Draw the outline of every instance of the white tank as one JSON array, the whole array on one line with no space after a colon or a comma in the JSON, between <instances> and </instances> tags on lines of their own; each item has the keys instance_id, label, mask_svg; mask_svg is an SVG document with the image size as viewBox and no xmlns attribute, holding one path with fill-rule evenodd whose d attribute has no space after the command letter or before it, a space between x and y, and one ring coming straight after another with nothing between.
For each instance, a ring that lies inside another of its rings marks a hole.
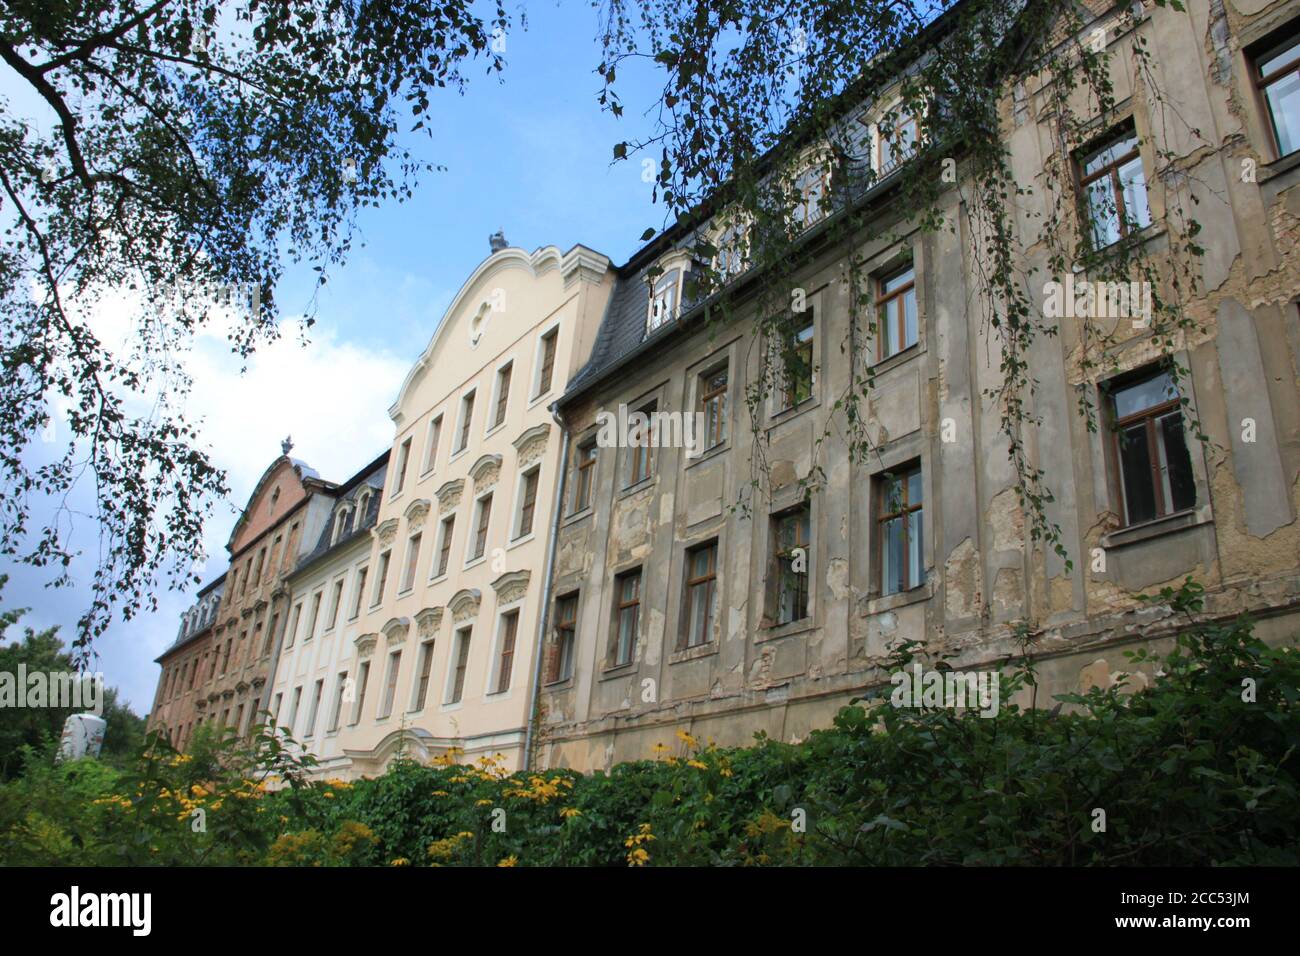
<instances>
[{"instance_id":1,"label":"white tank","mask_svg":"<svg viewBox=\"0 0 1300 956\"><path fill-rule=\"evenodd\" d=\"M98 758L105 738L106 721L91 713L69 715L63 728L59 751L60 760L72 760L84 757Z\"/></svg>"}]
</instances>

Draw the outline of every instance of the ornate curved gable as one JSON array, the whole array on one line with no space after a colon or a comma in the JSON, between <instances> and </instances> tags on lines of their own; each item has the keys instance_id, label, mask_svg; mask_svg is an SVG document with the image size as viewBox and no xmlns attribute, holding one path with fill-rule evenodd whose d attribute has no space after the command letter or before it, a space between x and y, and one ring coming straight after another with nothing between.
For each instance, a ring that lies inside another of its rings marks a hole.
<instances>
[{"instance_id":1,"label":"ornate curved gable","mask_svg":"<svg viewBox=\"0 0 1300 956\"><path fill-rule=\"evenodd\" d=\"M305 481L318 478L316 472L304 463L282 455L269 466L257 483L229 538L228 547L231 553L237 553L249 542L275 523L310 494Z\"/></svg>"}]
</instances>

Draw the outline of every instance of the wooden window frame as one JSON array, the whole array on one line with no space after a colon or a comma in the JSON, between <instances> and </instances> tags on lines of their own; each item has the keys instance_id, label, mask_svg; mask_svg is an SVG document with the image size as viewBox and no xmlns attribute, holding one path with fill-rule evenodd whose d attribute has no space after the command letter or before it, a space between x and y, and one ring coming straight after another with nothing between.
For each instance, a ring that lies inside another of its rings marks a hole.
<instances>
[{"instance_id":1,"label":"wooden window frame","mask_svg":"<svg viewBox=\"0 0 1300 956\"><path fill-rule=\"evenodd\" d=\"M635 651L640 625L640 609L642 593L642 568L638 567L616 575L615 582L613 626L610 648L610 668L631 665L635 659ZM631 611L631 624L627 647L626 660L620 652L622 648L622 623L625 611ZM635 594L631 599L625 600L623 594L625 581L634 580L636 584Z\"/></svg>"},{"instance_id":2,"label":"wooden window frame","mask_svg":"<svg viewBox=\"0 0 1300 956\"><path fill-rule=\"evenodd\" d=\"M648 480L654 475L655 457L653 417L657 410L658 401L654 401L636 410L647 417L648 423L645 431L643 443L629 444L628 480L625 486L629 488Z\"/></svg>"},{"instance_id":3,"label":"wooden window frame","mask_svg":"<svg viewBox=\"0 0 1300 956\"><path fill-rule=\"evenodd\" d=\"M514 539L518 540L533 533L534 527L537 495L540 483L540 465L530 469L523 473L522 478L521 497L517 532Z\"/></svg>"},{"instance_id":4,"label":"wooden window frame","mask_svg":"<svg viewBox=\"0 0 1300 956\"><path fill-rule=\"evenodd\" d=\"M458 445L453 452L457 454L465 451L469 446L472 433L472 422L476 393L476 389L472 389L461 397L461 420L458 438Z\"/></svg>"},{"instance_id":5,"label":"wooden window frame","mask_svg":"<svg viewBox=\"0 0 1300 956\"><path fill-rule=\"evenodd\" d=\"M497 368L497 397L494 418L489 430L499 427L505 423L509 400L510 390L513 373L513 360Z\"/></svg>"},{"instance_id":6,"label":"wooden window frame","mask_svg":"<svg viewBox=\"0 0 1300 956\"><path fill-rule=\"evenodd\" d=\"M497 672L493 694L503 694L510 689L512 677L514 655L515 655L520 612L517 608L505 612L501 615L502 629L497 658Z\"/></svg>"},{"instance_id":7,"label":"wooden window frame","mask_svg":"<svg viewBox=\"0 0 1300 956\"><path fill-rule=\"evenodd\" d=\"M555 611L556 655L553 659L546 683L557 683L570 679L572 675L573 659L576 649L579 594L574 592L556 598ZM568 609L572 609L572 617L564 616Z\"/></svg>"},{"instance_id":8,"label":"wooden window frame","mask_svg":"<svg viewBox=\"0 0 1300 956\"><path fill-rule=\"evenodd\" d=\"M814 361L816 354L817 330L815 315L811 315L806 322L791 330L784 339L785 351L782 358L782 396L783 406L779 411L786 411L796 408L813 397L816 378ZM797 354L801 355L806 350L808 354L807 363L806 395L799 397L798 392L803 380L791 378L788 359ZM807 342L799 342L799 337L807 328L813 331Z\"/></svg>"},{"instance_id":9,"label":"wooden window frame","mask_svg":"<svg viewBox=\"0 0 1300 956\"><path fill-rule=\"evenodd\" d=\"M1267 75L1262 73L1261 63L1300 45L1300 19L1285 26L1276 41L1258 45L1248 55L1254 88L1260 104L1274 157L1280 159L1300 151L1300 144L1291 152L1282 154L1276 121L1267 93L1267 87L1291 74L1300 74L1300 57L1287 66L1278 69Z\"/></svg>"},{"instance_id":10,"label":"wooden window frame","mask_svg":"<svg viewBox=\"0 0 1300 956\"><path fill-rule=\"evenodd\" d=\"M1110 429L1110 451L1114 466L1112 486L1119 502L1123 528L1134 527L1193 510L1196 506L1176 511L1170 509L1171 502L1166 502L1157 451L1159 439L1155 421L1173 411L1179 412L1182 427L1187 428L1183 413L1184 404L1181 389L1178 396L1120 418L1116 415L1115 392L1135 385L1168 372L1166 367L1158 365L1143 367L1105 382L1105 392ZM1124 485L1124 473L1121 439L1123 430L1143 421L1148 450L1149 472L1156 512L1152 518L1135 522L1130 519L1127 495Z\"/></svg>"},{"instance_id":11,"label":"wooden window frame","mask_svg":"<svg viewBox=\"0 0 1300 956\"><path fill-rule=\"evenodd\" d=\"M493 493L489 492L476 500L477 510L477 520L473 542L473 548L469 561L476 561L484 557L486 553L487 540L489 532L493 498Z\"/></svg>"},{"instance_id":12,"label":"wooden window frame","mask_svg":"<svg viewBox=\"0 0 1300 956\"><path fill-rule=\"evenodd\" d=\"M449 572L452 541L455 524L455 515L453 514L443 519L440 523L442 538L440 545L439 558L435 578L441 578Z\"/></svg>"},{"instance_id":13,"label":"wooden window frame","mask_svg":"<svg viewBox=\"0 0 1300 956\"><path fill-rule=\"evenodd\" d=\"M452 684L447 704L454 705L462 703L464 698L464 691L467 681L469 657L469 646L473 630L472 626L465 626L456 631L457 644L455 661L452 671Z\"/></svg>"},{"instance_id":14,"label":"wooden window frame","mask_svg":"<svg viewBox=\"0 0 1300 956\"><path fill-rule=\"evenodd\" d=\"M1131 122L1126 121L1117 125L1084 149L1076 153L1076 164L1080 199L1085 216L1085 230L1091 247L1095 223L1088 187L1102 178L1109 178L1115 201L1121 242L1129 237L1129 217L1123 194L1123 184L1119 176L1120 169L1135 159L1141 161L1140 138ZM1085 173L1089 158L1105 151L1128 137L1135 140L1134 148L1092 173ZM1143 188L1147 190L1145 167L1143 173Z\"/></svg>"},{"instance_id":15,"label":"wooden window frame","mask_svg":"<svg viewBox=\"0 0 1300 956\"><path fill-rule=\"evenodd\" d=\"M881 345L878 361L883 361L903 353L919 344L920 338L920 319L919 300L916 295L917 290L914 264L910 263L876 278L876 291L875 306L877 318L877 339ZM906 295L912 293L917 305L917 340L907 344L906 327ZM886 334L886 328L893 321L898 343L904 343L895 352L884 353L889 340ZM913 275L911 279L896 289L886 292L886 285L909 272ZM890 310L897 302L897 309Z\"/></svg>"},{"instance_id":16,"label":"wooden window frame","mask_svg":"<svg viewBox=\"0 0 1300 956\"><path fill-rule=\"evenodd\" d=\"M729 401L730 377L729 363L723 363L700 375L699 380L700 395L699 404L700 411L705 415L705 452L721 446L727 441L727 416ZM721 376L723 380L721 386L711 385L710 382Z\"/></svg>"},{"instance_id":17,"label":"wooden window frame","mask_svg":"<svg viewBox=\"0 0 1300 956\"><path fill-rule=\"evenodd\" d=\"M594 469L599 454L596 439L592 438L578 444L575 448L576 456L574 498L571 513L575 514L588 510L592 505L592 494L594 487ZM588 449L592 452L589 456L585 453Z\"/></svg>"},{"instance_id":18,"label":"wooden window frame","mask_svg":"<svg viewBox=\"0 0 1300 956\"><path fill-rule=\"evenodd\" d=\"M876 564L875 583L876 593L882 596L905 593L923 584L924 580L914 582L910 580L910 548L911 544L910 515L918 511L924 512L925 500L924 492L920 503L912 504L908 497L908 485L910 476L915 473L924 481L922 463L918 460L913 460L876 476L877 486L875 490L876 502L875 539L873 558ZM902 517L903 551L904 556L903 585L896 591L886 592L884 577L884 555L887 536L884 529L885 522ZM895 481L901 482L903 495L902 510L888 511L888 491L890 484ZM924 578L924 555L920 555L921 573Z\"/></svg>"},{"instance_id":19,"label":"wooden window frame","mask_svg":"<svg viewBox=\"0 0 1300 956\"><path fill-rule=\"evenodd\" d=\"M810 504L806 503L782 510L771 517L772 548L772 569L776 579L772 597L775 613L770 615L771 626L782 627L808 620L811 615L811 569L807 566L802 573L802 585L794 591L796 606L802 605L802 613L785 622L780 619L780 613L784 588L783 562L792 560L793 550L803 548L809 567L812 560L812 510ZM786 547L782 533L783 525L793 520L797 538ZM807 534L806 539L800 537L804 523L798 520L801 515L806 515ZM791 571L791 575L798 573Z\"/></svg>"},{"instance_id":20,"label":"wooden window frame","mask_svg":"<svg viewBox=\"0 0 1300 956\"><path fill-rule=\"evenodd\" d=\"M678 650L684 650L707 645L714 641L713 617L717 600L717 576L718 540L714 539L687 549L685 556L685 603L683 625L679 630ZM699 641L692 641L692 632L695 616L697 588L705 588L705 630ZM704 573L698 576L692 576L694 560L702 552L708 553L708 565Z\"/></svg>"},{"instance_id":21,"label":"wooden window frame","mask_svg":"<svg viewBox=\"0 0 1300 956\"><path fill-rule=\"evenodd\" d=\"M538 398L547 393L551 390L553 383L554 364L558 345L558 327L549 330L541 336L541 342L542 354L537 392L534 397Z\"/></svg>"}]
</instances>

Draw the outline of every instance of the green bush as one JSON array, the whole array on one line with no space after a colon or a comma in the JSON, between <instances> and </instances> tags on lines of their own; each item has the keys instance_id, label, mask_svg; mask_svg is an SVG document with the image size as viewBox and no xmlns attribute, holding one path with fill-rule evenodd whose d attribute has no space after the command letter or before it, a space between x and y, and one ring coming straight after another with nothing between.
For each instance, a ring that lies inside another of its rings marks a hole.
<instances>
[{"instance_id":1,"label":"green bush","mask_svg":"<svg viewBox=\"0 0 1300 956\"><path fill-rule=\"evenodd\" d=\"M281 865L1243 865L1300 863L1296 760L1300 655L1293 647L1271 648L1253 636L1248 618L1216 626L1190 624L1202 607L1200 587L1190 582L1157 596L1189 621L1169 656L1133 653L1133 666L1156 675L1148 688L1133 692L1121 685L1063 697L1055 714L1003 704L996 716L937 708L894 708L882 697L855 702L840 711L833 726L796 745L761 738L749 748L719 749L680 730L673 751L587 775L564 770L508 774L490 759L465 767L452 755L429 766L400 760L382 777L350 783L308 780L312 762L295 757L282 736L268 730L246 747L229 737L202 739L183 756L152 740L136 771L129 774L86 761L56 767L29 754L23 778L0 786L0 864L229 863ZM1003 679L1001 701L1035 680L1032 664ZM288 785L269 791L256 782L269 772ZM204 832L192 827L196 809L207 815ZM901 646L895 664L905 666L913 649Z\"/></svg>"}]
</instances>

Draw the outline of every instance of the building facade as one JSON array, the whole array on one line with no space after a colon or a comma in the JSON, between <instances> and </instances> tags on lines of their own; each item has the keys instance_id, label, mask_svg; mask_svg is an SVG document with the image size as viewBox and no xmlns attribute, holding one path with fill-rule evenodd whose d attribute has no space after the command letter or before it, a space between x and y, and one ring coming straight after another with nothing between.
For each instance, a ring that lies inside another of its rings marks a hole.
<instances>
[{"instance_id":1,"label":"building facade","mask_svg":"<svg viewBox=\"0 0 1300 956\"><path fill-rule=\"evenodd\" d=\"M333 484L324 481L306 464L288 456L293 445L286 439L281 454L263 474L235 525L227 545L230 564L205 666L201 665L199 694L195 705L202 722L234 729L241 737L265 717L274 659L291 611L291 595L286 581L304 555L314 548L333 510Z\"/></svg>"},{"instance_id":2,"label":"building facade","mask_svg":"<svg viewBox=\"0 0 1300 956\"><path fill-rule=\"evenodd\" d=\"M1169 7L1115 5L1088 27L1104 29L1117 101L1115 115L1095 118L1090 139L1059 155L1050 77L1029 76L1005 97L1002 119L1016 182L1036 188L1017 200L1025 273L1067 285L1087 275L1053 276L1042 229L1088 232L1103 245L1127 232L1091 201L1090 181L1115 181L1135 240L1161 262L1176 230L1166 218L1175 190L1192 191L1203 231L1197 290L1185 303L1198 325L1166 348L1138 321L1113 320L1106 352L1090 364L1081 320L1060 315L1056 335L1035 337L1027 356L1038 384L1024 450L1055 496L1046 506L1072 561L1033 541L1000 422L1001 344L985 316L959 176L939 212L956 230L917 232L901 215L886 167L861 194L846 188L840 208L868 209L898 235L819 249L814 228L804 244L808 264L791 284L807 292L786 344L758 341L744 270L728 286L737 317L724 330L706 329L698 306L682 305L693 237L678 231L659 237L623 268L592 356L559 404L570 442L568 490L556 549L535 755L539 765L589 769L649 756L680 728L723 745L745 745L759 732L799 740L864 691L890 685L891 648L906 639L961 670L997 669L1032 641L1040 700L1113 682L1136 642L1165 642L1175 626L1167 609L1134 597L1192 576L1207 587L1207 616L1252 611L1266 640L1300 632L1300 314L1300 100L1294 91L1300 54L1300 3L1230 2ZM601 442L598 415L619 410L699 413L706 438L693 449ZM874 300L874 334L849 346L848 254L865 264ZM853 460L836 403L868 374L875 378L863 410L873 452ZM1048 167L1059 162L1078 164L1079 219L1062 223L1053 214ZM752 414L747 399L768 348L782 355L781 382ZM734 507L760 452L767 470L742 509ZM1170 98L1178 120L1155 110L1146 83L1151 77ZM1151 48L1150 77L1132 68L1135 36ZM1090 430L1079 396L1094 400L1102 425ZM1031 292L1045 317L1054 315L1045 284ZM878 163L883 152L869 139L860 151ZM1174 381L1171 360L1188 373Z\"/></svg>"},{"instance_id":3,"label":"building facade","mask_svg":"<svg viewBox=\"0 0 1300 956\"><path fill-rule=\"evenodd\" d=\"M579 245L565 252L550 246L531 253L506 245L498 234L492 252L463 285L427 347L402 384L390 412L396 431L368 560L367 594L346 661L336 667L356 684L337 740L352 776L380 773L398 753L421 760L458 748L471 757L500 754L507 766L520 767L526 750L553 514L564 441L549 409L573 373L588 358L612 283L607 258Z\"/></svg>"},{"instance_id":4,"label":"building facade","mask_svg":"<svg viewBox=\"0 0 1300 956\"><path fill-rule=\"evenodd\" d=\"M182 617L176 641L155 660L161 668L155 699L146 726L148 731L165 733L175 748L182 749L187 745L198 718L199 710L197 705L203 686L204 664L211 650L214 624L218 616L225 578L224 573L200 589L193 604Z\"/></svg>"},{"instance_id":5,"label":"building facade","mask_svg":"<svg viewBox=\"0 0 1300 956\"><path fill-rule=\"evenodd\" d=\"M326 777L335 777L347 762L339 744L340 725L356 695L349 668L368 591L372 534L380 509L389 455L386 451L351 478L323 496L332 499L332 511L311 549L285 579L290 609L270 683L270 720L289 734L293 746L299 746L317 759L316 773Z\"/></svg>"}]
</instances>

